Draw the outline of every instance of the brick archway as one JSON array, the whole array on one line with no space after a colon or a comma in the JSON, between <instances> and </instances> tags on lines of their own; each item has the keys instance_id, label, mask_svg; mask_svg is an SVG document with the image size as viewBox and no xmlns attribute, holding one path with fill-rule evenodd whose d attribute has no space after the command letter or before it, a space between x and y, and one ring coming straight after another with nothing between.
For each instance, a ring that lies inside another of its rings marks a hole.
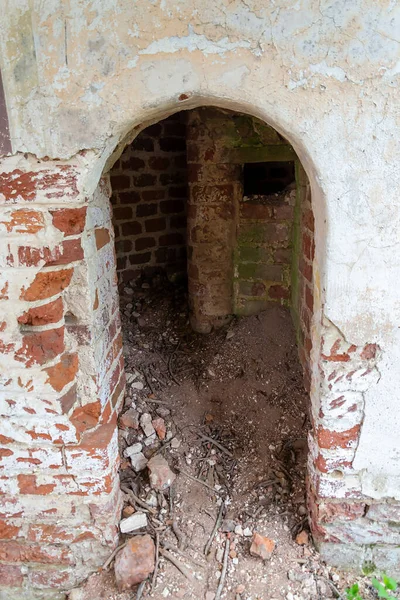
<instances>
[{"instance_id":1,"label":"brick archway","mask_svg":"<svg viewBox=\"0 0 400 600\"><path fill-rule=\"evenodd\" d=\"M31 157L6 158L2 172L4 211L2 223L10 239L4 255L5 267L0 286L1 298L7 308L1 327L3 336L2 355L6 357L7 371L2 374L4 397L1 455L5 470L1 482L4 529L2 568L6 586L51 589L72 587L103 562L117 542L120 509L116 421L124 390L123 363L108 168L93 192L102 160L86 166L83 154L69 161L36 161ZM358 346L348 342L334 324L322 316L324 240L324 207L317 192L312 198L316 219L316 254L313 250L310 190L305 177L302 181L307 201L300 221L304 227L302 247L306 260L301 263L303 308L314 314L301 315L308 331L302 351L312 403L313 434L310 439L309 496L313 534L328 556L350 540L359 543L359 534L351 526L369 528L365 520L367 501L351 485L352 465L363 419L364 392L377 380L378 347L374 344ZM313 193L319 191L312 170L308 169ZM126 138L117 151L121 154Z\"/></svg>"}]
</instances>

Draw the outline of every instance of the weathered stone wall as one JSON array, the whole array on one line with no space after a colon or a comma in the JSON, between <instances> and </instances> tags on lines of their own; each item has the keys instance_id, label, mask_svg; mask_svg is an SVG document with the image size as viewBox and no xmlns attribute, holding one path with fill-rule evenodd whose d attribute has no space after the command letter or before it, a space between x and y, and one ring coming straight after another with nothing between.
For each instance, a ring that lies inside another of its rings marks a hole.
<instances>
[{"instance_id":1,"label":"weathered stone wall","mask_svg":"<svg viewBox=\"0 0 400 600\"><path fill-rule=\"evenodd\" d=\"M400 160L398 106L399 57L398 32L400 9L397 3L365 0L316 5L312 2L213 2L198 0L194 3L107 3L51 0L45 5L5 0L0 27L1 65L7 115L1 115L2 130L1 193L1 350L2 464L8 465L2 478L2 518L7 524L0 574L6 597L24 598L21 588L13 594L6 587L23 583L32 587L46 585L34 578L42 563L29 553L36 542L27 540L29 506L33 507L32 523L43 523L39 505L50 511L46 517L70 524L72 498L83 509L72 517L89 526L95 513L88 508L111 498L113 443L92 458L99 464L101 455L107 462L88 472L88 452L57 473L62 448L81 443L79 432L70 419L76 406L62 414L58 399L66 394L53 388L47 370L62 362L61 357L78 354L76 376L78 403L95 405L88 413L98 429L98 389L115 390L120 370L119 357L99 350L118 336L118 325L106 311L115 305L99 286L99 308L102 318L95 318L97 269L104 270L104 280L115 294L112 237L96 250L94 229L110 229L108 213L92 200L100 179L135 133L178 110L210 105L254 115L272 126L291 143L308 176L315 220L312 299L310 387L313 420L310 465L310 499L316 537L321 526L322 553L332 562L360 565L364 557L372 557L378 568L398 569L400 552L391 521L398 522L397 507L400 501L400 458L397 450L400 419L397 402L400 385L400 315L397 285L400 278L400 201ZM64 568L67 579L90 571L89 556L98 564L107 545L75 539L67 544L77 566ZM67 235L53 225L51 210L90 207L84 232ZM61 302L47 308L54 313L47 325L39 325L41 316L17 322L26 311L62 298L63 316L58 319ZM18 448L28 452L16 457L32 459L39 444L42 455L55 453L56 460L27 468L25 459L10 465ZM87 345L77 343L70 329L75 318L77 326L87 325L93 337ZM42 300L30 286L36 278L47 295ZM51 265L73 249L73 262ZM329 505L333 521L325 528L324 504ZM37 252L44 253L38 265L26 265ZM29 431L52 438L33 439ZM67 583L53 580L50 587L62 586ZM92 553L85 544L93 543L98 549ZM12 503L23 503L15 514ZM43 399L51 403L39 412Z\"/></svg>"},{"instance_id":2,"label":"weathered stone wall","mask_svg":"<svg viewBox=\"0 0 400 600\"><path fill-rule=\"evenodd\" d=\"M240 203L237 239L237 245L235 249L235 313L247 315L252 314L264 309L272 302L279 302L289 306L291 283L291 265L293 252L294 218L296 190L294 185L293 189L272 195L244 197Z\"/></svg>"},{"instance_id":3,"label":"weathered stone wall","mask_svg":"<svg viewBox=\"0 0 400 600\"><path fill-rule=\"evenodd\" d=\"M272 128L248 115L210 107L188 112L188 164L189 186L188 235L189 253L189 296L191 304L192 323L197 330L205 331L224 323L232 314L249 315L264 309L272 302L280 302L290 306L292 262L294 256L293 274L299 269L299 258L303 251L300 240L303 230L303 220L295 226L296 201L299 213L302 200L301 185L306 185L306 175L303 183L295 181L281 193L268 194L268 184L273 185L275 180L260 181L260 186L265 188L265 195L244 196L244 171L246 165L287 164L298 162L292 147ZM296 274L295 285L299 285L299 278ZM296 315L298 301L296 292Z\"/></svg>"},{"instance_id":4,"label":"weathered stone wall","mask_svg":"<svg viewBox=\"0 0 400 600\"><path fill-rule=\"evenodd\" d=\"M8 240L2 262L0 312L2 338L0 356L7 369L2 368L0 378L1 431L0 436L0 593L9 598L33 598L28 589L51 590L73 586L104 561L117 540L117 524L119 517L118 456L116 420L124 384L122 351L108 183L105 177L92 198L88 200L80 191L79 165L59 162L41 164L29 158L10 158L3 161L1 195L2 204L0 227Z\"/></svg>"},{"instance_id":5,"label":"weathered stone wall","mask_svg":"<svg viewBox=\"0 0 400 600\"><path fill-rule=\"evenodd\" d=\"M147 272L158 268L168 272L170 276L186 274L186 218L187 196L186 151L186 136L185 113L178 113L142 131L132 143L127 146L120 158L111 170L112 199L117 261L117 269L120 282L138 278L143 271Z\"/></svg>"}]
</instances>

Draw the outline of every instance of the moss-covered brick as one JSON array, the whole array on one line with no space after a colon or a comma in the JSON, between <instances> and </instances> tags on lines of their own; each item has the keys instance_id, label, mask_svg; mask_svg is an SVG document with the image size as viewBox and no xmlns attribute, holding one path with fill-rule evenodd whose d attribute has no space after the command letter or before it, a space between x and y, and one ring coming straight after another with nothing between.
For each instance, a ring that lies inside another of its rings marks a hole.
<instances>
[{"instance_id":1,"label":"moss-covered brick","mask_svg":"<svg viewBox=\"0 0 400 600\"><path fill-rule=\"evenodd\" d=\"M248 280L253 279L257 279L265 281L282 282L283 269L281 265L270 265L263 263L253 264L255 263L247 263L243 264L238 264L238 275L240 279Z\"/></svg>"},{"instance_id":2,"label":"moss-covered brick","mask_svg":"<svg viewBox=\"0 0 400 600\"><path fill-rule=\"evenodd\" d=\"M259 247L239 246L238 251L238 262L243 263L251 262L254 263L264 262L265 263L271 263L272 259L272 250L268 248Z\"/></svg>"}]
</instances>

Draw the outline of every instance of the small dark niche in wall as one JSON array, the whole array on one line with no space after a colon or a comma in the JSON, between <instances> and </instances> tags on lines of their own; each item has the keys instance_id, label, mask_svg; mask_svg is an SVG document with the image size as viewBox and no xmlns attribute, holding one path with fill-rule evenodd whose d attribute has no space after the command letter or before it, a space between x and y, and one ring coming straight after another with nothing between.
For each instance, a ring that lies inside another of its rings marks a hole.
<instances>
[{"instance_id":1,"label":"small dark niche in wall","mask_svg":"<svg viewBox=\"0 0 400 600\"><path fill-rule=\"evenodd\" d=\"M290 184L295 181L295 166L293 161L275 162L249 163L244 164L243 171L243 178L244 196L257 195L266 195L281 192Z\"/></svg>"}]
</instances>

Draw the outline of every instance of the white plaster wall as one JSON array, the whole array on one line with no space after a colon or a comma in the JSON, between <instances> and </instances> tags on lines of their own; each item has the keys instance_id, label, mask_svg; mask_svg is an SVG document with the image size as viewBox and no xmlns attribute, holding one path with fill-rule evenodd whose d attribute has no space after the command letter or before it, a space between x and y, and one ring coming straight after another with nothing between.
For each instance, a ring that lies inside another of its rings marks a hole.
<instances>
[{"instance_id":1,"label":"white plaster wall","mask_svg":"<svg viewBox=\"0 0 400 600\"><path fill-rule=\"evenodd\" d=\"M88 193L93 191L104 166L117 144L134 129L177 110L208 103L246 111L267 121L288 138L297 151L311 181L317 229L316 294L324 305L324 311L349 343L377 342L382 350L379 382L365 394L366 414L354 464L362 472L363 486L376 496L400 496L400 488L387 483L400 476L400 455L395 449L400 428L400 356L399 341L400 303L398 290L400 278L400 121L398 94L400 75L400 4L395 0L203 0L21 0L3 0L3 17L0 23L1 62L14 152L29 152L41 157L68 159L84 148L92 151L87 155L86 184Z\"/></svg>"}]
</instances>

